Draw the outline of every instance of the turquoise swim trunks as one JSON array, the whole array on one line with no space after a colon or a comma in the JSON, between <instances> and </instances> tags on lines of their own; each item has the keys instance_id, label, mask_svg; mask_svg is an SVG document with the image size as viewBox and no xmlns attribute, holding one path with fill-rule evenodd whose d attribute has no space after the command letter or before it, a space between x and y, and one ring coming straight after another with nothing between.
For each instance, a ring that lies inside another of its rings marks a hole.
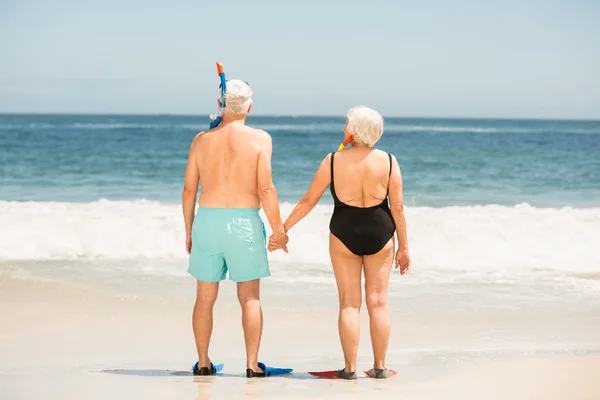
<instances>
[{"instance_id":1,"label":"turquoise swim trunks","mask_svg":"<svg viewBox=\"0 0 600 400\"><path fill-rule=\"evenodd\" d=\"M270 276L266 247L266 231L257 208L213 208L199 207L194 220L192 230L192 250L190 255L188 272L197 279L206 282L218 282L225 279L228 270L230 279L235 282L243 282L262 278Z\"/></svg>"}]
</instances>

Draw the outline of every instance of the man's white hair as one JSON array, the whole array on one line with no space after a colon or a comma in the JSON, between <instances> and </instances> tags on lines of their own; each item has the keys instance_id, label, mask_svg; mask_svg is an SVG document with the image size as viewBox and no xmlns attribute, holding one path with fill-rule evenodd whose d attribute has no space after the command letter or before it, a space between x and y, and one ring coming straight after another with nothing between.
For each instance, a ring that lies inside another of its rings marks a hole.
<instances>
[{"instance_id":1,"label":"man's white hair","mask_svg":"<svg viewBox=\"0 0 600 400\"><path fill-rule=\"evenodd\" d=\"M384 125L383 117L375 110L364 106L352 107L347 113L348 123L348 130L352 135L354 141L362 143L372 148L376 142L380 139L383 133Z\"/></svg>"},{"instance_id":2,"label":"man's white hair","mask_svg":"<svg viewBox=\"0 0 600 400\"><path fill-rule=\"evenodd\" d=\"M225 93L226 106L224 110L224 114L237 115L241 115L247 113L251 103L251 99L253 92L247 83L243 81L235 79L226 81L226 95ZM219 90L219 99L221 98Z\"/></svg>"}]
</instances>

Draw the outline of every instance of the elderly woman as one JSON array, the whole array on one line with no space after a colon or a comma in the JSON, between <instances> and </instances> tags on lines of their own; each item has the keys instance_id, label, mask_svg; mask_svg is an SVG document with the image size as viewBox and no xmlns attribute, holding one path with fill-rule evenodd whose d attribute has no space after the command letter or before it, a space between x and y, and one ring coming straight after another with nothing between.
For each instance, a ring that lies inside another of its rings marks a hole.
<instances>
[{"instance_id":1,"label":"elderly woman","mask_svg":"<svg viewBox=\"0 0 600 400\"><path fill-rule=\"evenodd\" d=\"M366 303L370 319L370 329L374 358L373 369L368 374L379 379L388 378L390 371L386 368L385 359L390 333L390 323L387 302L387 291L395 251L394 232L397 233L399 247L395 256L396 266L403 276L408 270L410 262L402 197L402 180L399 165L394 156L373 148L383 133L383 119L377 111L364 107L356 107L349 110L344 131L345 139L350 138L351 147L326 156L317 171L308 191L296 206L284 224L284 229L288 231L314 208L329 185L334 202L334 209L330 224L329 247L331 260L337 284L340 305L338 327L345 360L345 369L338 371L338 377L344 379L356 379L356 367L360 325L359 313L361 306L361 275L364 267ZM270 240L269 251L282 247L274 240Z\"/></svg>"}]
</instances>

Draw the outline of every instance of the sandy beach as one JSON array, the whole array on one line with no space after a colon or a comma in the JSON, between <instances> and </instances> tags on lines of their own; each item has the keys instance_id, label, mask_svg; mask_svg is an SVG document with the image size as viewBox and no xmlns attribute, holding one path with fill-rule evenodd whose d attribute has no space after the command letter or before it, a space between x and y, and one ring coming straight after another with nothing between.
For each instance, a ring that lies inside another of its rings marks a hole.
<instances>
[{"instance_id":1,"label":"sandy beach","mask_svg":"<svg viewBox=\"0 0 600 400\"><path fill-rule=\"evenodd\" d=\"M229 282L224 285L217 306L211 358L226 364L223 375L212 378L192 377L189 371L195 355L190 323L190 312L193 299L193 281L189 279L180 296L159 296L119 291L109 286L92 287L88 285L40 280L22 280L3 274L0 278L0 391L2 399L158 399L165 398L214 399L261 398L273 399L320 398L489 399L600 399L600 337L599 309L569 312L538 309L518 313L496 309L428 311L395 301L391 305L393 329L388 365L398 370L400 375L386 381L375 381L361 376L357 382L318 380L308 375L306 371L338 368L342 361L337 337L335 295L304 302L274 294L267 282L263 297L265 324L260 358L271 365L296 368L288 377L260 380L246 380L244 373L244 352L239 310ZM364 315L358 368L369 369L370 355L366 315Z\"/></svg>"}]
</instances>

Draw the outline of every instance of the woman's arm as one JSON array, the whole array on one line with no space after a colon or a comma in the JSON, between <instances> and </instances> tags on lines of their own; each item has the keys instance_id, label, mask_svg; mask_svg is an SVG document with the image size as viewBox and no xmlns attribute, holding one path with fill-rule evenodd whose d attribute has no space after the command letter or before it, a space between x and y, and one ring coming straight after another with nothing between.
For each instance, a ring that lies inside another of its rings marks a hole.
<instances>
[{"instance_id":1,"label":"woman's arm","mask_svg":"<svg viewBox=\"0 0 600 400\"><path fill-rule=\"evenodd\" d=\"M316 205L331 182L331 173L330 169L331 155L329 153L321 163L314 177L310 187L306 194L301 199L295 207L290 215L284 223L284 229L287 232L297 223L309 213Z\"/></svg>"},{"instance_id":2,"label":"woman's arm","mask_svg":"<svg viewBox=\"0 0 600 400\"><path fill-rule=\"evenodd\" d=\"M389 190L390 208L396 228L396 232L398 240L399 251L408 251L408 247L406 227L406 222L404 213L403 198L403 191L402 178L400 168L396 158L392 154L392 169L389 186Z\"/></svg>"}]
</instances>

